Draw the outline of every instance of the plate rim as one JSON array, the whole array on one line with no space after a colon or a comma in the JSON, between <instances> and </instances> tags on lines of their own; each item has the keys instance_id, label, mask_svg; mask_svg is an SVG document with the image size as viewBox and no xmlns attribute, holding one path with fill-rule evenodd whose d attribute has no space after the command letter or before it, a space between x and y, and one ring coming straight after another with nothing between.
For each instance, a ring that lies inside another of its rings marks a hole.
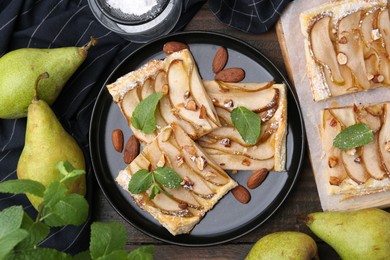
<instances>
[{"instance_id":1,"label":"plate rim","mask_svg":"<svg viewBox=\"0 0 390 260\"><path fill-rule=\"evenodd\" d=\"M304 162L304 156L306 152L306 135L302 113L297 96L289 81L279 69L259 50L250 44L233 36L218 32L206 31L186 31L173 33L159 37L141 46L125 57L108 75L100 89L93 107L89 128L89 151L91 162L93 172L99 186L106 199L114 210L128 223L137 230L150 237L163 242L174 245L190 247L195 247L221 245L244 236L244 235L248 234L261 226L282 206L294 187L302 169ZM197 37L202 36L210 36L214 37L225 38L226 40L236 42L253 52L257 55L274 71L270 71L257 61L254 61L266 70L266 71L274 76L274 72L276 72L278 77L286 84L288 90L286 95L291 95L296 106L300 123L300 134L301 141L300 148L299 161L296 167L296 171L290 185L277 204L269 214L255 225L244 232L226 239L222 239L214 242L198 243L190 243L174 241L166 239L147 231L143 229L131 221L129 217L119 210L113 201L112 201L103 187L103 181L98 175L95 166L94 150L95 144L93 144L93 126L95 125L96 117L96 110L98 110L98 104L103 92L107 91L105 87L109 82L108 82L121 66L131 58L143 49L149 46L168 38L179 38L184 35L185 36L197 35Z\"/></svg>"}]
</instances>

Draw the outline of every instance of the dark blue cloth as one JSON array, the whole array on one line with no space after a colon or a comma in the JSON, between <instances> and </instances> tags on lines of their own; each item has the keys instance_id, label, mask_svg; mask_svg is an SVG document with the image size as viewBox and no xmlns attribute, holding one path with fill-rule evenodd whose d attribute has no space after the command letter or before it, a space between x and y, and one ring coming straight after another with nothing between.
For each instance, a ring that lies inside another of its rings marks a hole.
<instances>
[{"instance_id":1,"label":"dark blue cloth","mask_svg":"<svg viewBox=\"0 0 390 260\"><path fill-rule=\"evenodd\" d=\"M60 0L56 1L46 0L0 0L0 57L10 51L21 48L55 48L69 46L81 46L87 43L92 35L98 40L98 44L90 49L87 59L69 80L52 107L63 126L78 141L79 145L83 148L87 164L87 177L88 189L87 198L92 209L92 201L93 189L99 188L94 180L89 153L88 140L89 124L93 106L97 96L107 77L120 62L141 45L130 42L109 31L98 22L93 15L86 0ZM0 181L15 179L17 162L24 145L26 118L21 119L9 120L0 119ZM88 220L84 225L78 227L70 226L54 229L48 237L40 246L53 248L73 254L88 248L89 244L91 217L91 209ZM0 194L0 210L13 205L22 205L28 214L35 218L36 212L24 195ZM182 28L192 17L205 1L203 0L184 0L183 12L175 30Z\"/></svg>"},{"instance_id":2,"label":"dark blue cloth","mask_svg":"<svg viewBox=\"0 0 390 260\"><path fill-rule=\"evenodd\" d=\"M263 33L269 30L275 23L279 19L280 15L284 9L291 0L208 0L209 6L212 11L220 21L245 32L256 33Z\"/></svg>"}]
</instances>

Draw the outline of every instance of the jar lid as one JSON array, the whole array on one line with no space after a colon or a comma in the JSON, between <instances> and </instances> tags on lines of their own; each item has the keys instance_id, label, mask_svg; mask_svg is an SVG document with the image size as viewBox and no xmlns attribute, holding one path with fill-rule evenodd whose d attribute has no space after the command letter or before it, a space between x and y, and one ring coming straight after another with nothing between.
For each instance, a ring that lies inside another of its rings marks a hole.
<instances>
[{"instance_id":1,"label":"jar lid","mask_svg":"<svg viewBox=\"0 0 390 260\"><path fill-rule=\"evenodd\" d=\"M162 13L166 7L169 1L167 0L138 0L134 2L134 0L97 0L96 2L99 8L106 17L118 23L126 25L137 25L141 24L146 23L152 20Z\"/></svg>"}]
</instances>

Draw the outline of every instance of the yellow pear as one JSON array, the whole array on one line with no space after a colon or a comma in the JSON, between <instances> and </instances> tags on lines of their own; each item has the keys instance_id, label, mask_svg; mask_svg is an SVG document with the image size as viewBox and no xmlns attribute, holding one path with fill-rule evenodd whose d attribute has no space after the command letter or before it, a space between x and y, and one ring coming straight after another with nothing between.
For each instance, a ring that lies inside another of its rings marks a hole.
<instances>
[{"instance_id":1,"label":"yellow pear","mask_svg":"<svg viewBox=\"0 0 390 260\"><path fill-rule=\"evenodd\" d=\"M318 259L317 246L314 240L308 235L300 232L292 231L282 231L269 234L258 240L252 248L247 256L244 260L267 260L290 259L295 259L299 260L308 259L306 260L314 259Z\"/></svg>"},{"instance_id":2,"label":"yellow pear","mask_svg":"<svg viewBox=\"0 0 390 260\"><path fill-rule=\"evenodd\" d=\"M44 100L40 100L37 96L37 88L39 80L48 76L47 72L39 76L35 84L35 96L28 108L26 133L25 138L25 144L17 166L17 175L19 179L29 179L40 182L47 187L52 181L61 179L60 171L55 167L57 162L67 160L77 169L85 170L85 159L82 151L75 139L67 133L48 104ZM68 184L68 188L71 193L77 193L84 196L86 192L86 184L85 175L83 174L74 182ZM28 194L27 196L33 206L37 209L43 198Z\"/></svg>"}]
</instances>

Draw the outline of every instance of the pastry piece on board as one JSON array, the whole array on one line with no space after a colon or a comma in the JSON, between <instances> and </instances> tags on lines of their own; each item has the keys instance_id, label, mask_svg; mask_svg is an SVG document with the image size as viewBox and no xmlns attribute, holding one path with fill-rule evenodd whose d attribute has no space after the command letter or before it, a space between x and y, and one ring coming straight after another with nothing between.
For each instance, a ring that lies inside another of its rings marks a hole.
<instances>
[{"instance_id":1,"label":"pastry piece on board","mask_svg":"<svg viewBox=\"0 0 390 260\"><path fill-rule=\"evenodd\" d=\"M322 114L321 137L323 149L327 166L328 183L323 184L328 186L329 195L343 195L344 199L376 193L383 192L390 189L390 102L376 104L323 109ZM340 150L333 145L334 138L345 128L360 123L365 123L373 131L374 135L373 141L365 145L348 150Z\"/></svg>"},{"instance_id":2,"label":"pastry piece on board","mask_svg":"<svg viewBox=\"0 0 390 260\"><path fill-rule=\"evenodd\" d=\"M131 125L131 116L136 106L144 99L153 93L158 92L164 93L163 98L159 102L156 113L156 122L159 129L175 121L191 138L195 139L217 128L220 124L219 120L212 102L206 93L195 62L189 50L184 48L184 50L172 53L163 60L151 60L140 68L121 77L107 87L114 100L119 106L129 125L136 136L139 140L145 143L149 143L156 137L158 130L150 134L146 134Z\"/></svg>"},{"instance_id":3,"label":"pastry piece on board","mask_svg":"<svg viewBox=\"0 0 390 260\"><path fill-rule=\"evenodd\" d=\"M204 85L208 94L212 99L222 126L203 136L196 141L210 156L215 161L225 170L254 170L265 168L270 170L281 171L285 170L286 152L287 114L287 107L286 86L283 84L274 84L273 82L257 83L227 83L216 81L204 81ZM243 106L259 114L262 119L261 132L258 143L251 145L246 144L238 132L233 125L230 116L230 112L238 106Z\"/></svg>"},{"instance_id":4,"label":"pastry piece on board","mask_svg":"<svg viewBox=\"0 0 390 260\"><path fill-rule=\"evenodd\" d=\"M182 184L179 188L173 189L161 187L164 191L150 199L150 189L139 194L130 194L138 206L147 211L157 220L173 235L189 233L199 221L203 218L207 211L211 210L218 201L228 192L238 184L212 160L176 123L172 124L163 128L155 139L145 147L141 153L123 170L119 172L116 180L124 189L128 191L128 185L133 175L140 169L154 170L158 167L168 167L178 173L183 180Z\"/></svg>"},{"instance_id":5,"label":"pastry piece on board","mask_svg":"<svg viewBox=\"0 0 390 260\"><path fill-rule=\"evenodd\" d=\"M390 24L389 11L387 7L387 0L370 1L356 0L345 0L334 2L326 3L305 11L300 16L301 30L304 36L304 41L307 73L310 83L314 101L322 100L351 93L373 89L378 87L389 86L390 82Z\"/></svg>"}]
</instances>

